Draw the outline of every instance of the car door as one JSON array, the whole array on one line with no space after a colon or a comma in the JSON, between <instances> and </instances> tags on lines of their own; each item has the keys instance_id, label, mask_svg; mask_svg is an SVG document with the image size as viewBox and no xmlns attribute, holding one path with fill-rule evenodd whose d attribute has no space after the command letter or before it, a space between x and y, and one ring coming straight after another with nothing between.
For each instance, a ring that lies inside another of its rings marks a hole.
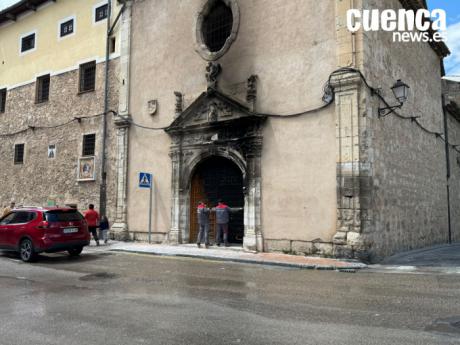
<instances>
[{"instance_id":1,"label":"car door","mask_svg":"<svg viewBox=\"0 0 460 345\"><path fill-rule=\"evenodd\" d=\"M11 226L10 224L16 216L14 212L13 212L9 214L0 219L0 249L9 249L10 247L9 243L8 242L8 238L11 231Z\"/></svg>"},{"instance_id":2,"label":"car door","mask_svg":"<svg viewBox=\"0 0 460 345\"><path fill-rule=\"evenodd\" d=\"M5 233L6 241L7 246L12 247L17 246L21 234L25 232L27 224L31 219L30 212L26 211L14 211L15 217L9 222L8 227Z\"/></svg>"}]
</instances>

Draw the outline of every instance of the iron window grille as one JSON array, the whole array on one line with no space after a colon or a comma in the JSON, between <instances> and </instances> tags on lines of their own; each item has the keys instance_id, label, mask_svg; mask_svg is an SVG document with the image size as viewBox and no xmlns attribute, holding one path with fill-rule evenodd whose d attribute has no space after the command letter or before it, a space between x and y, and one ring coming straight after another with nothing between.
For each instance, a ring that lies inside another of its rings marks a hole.
<instances>
[{"instance_id":1,"label":"iron window grille","mask_svg":"<svg viewBox=\"0 0 460 345\"><path fill-rule=\"evenodd\" d=\"M111 37L110 40L110 47L109 52L111 53L115 53L116 47L116 39L115 37Z\"/></svg>"},{"instance_id":2,"label":"iron window grille","mask_svg":"<svg viewBox=\"0 0 460 345\"><path fill-rule=\"evenodd\" d=\"M48 158L50 159L54 159L56 156L56 145L54 144L50 144L52 145L48 145Z\"/></svg>"},{"instance_id":3,"label":"iron window grille","mask_svg":"<svg viewBox=\"0 0 460 345\"><path fill-rule=\"evenodd\" d=\"M88 134L83 136L82 155L83 156L94 156L95 152L96 134Z\"/></svg>"},{"instance_id":4,"label":"iron window grille","mask_svg":"<svg viewBox=\"0 0 460 345\"><path fill-rule=\"evenodd\" d=\"M51 75L46 75L37 78L36 93L36 103L40 103L45 102L49 100L50 77L50 76Z\"/></svg>"},{"instance_id":5,"label":"iron window grille","mask_svg":"<svg viewBox=\"0 0 460 345\"><path fill-rule=\"evenodd\" d=\"M5 88L0 90L0 113L4 113L5 112L6 104L6 97L7 89Z\"/></svg>"},{"instance_id":6,"label":"iron window grille","mask_svg":"<svg viewBox=\"0 0 460 345\"><path fill-rule=\"evenodd\" d=\"M23 164L24 162L24 144L17 144L15 145L14 154L14 164Z\"/></svg>"},{"instance_id":7,"label":"iron window grille","mask_svg":"<svg viewBox=\"0 0 460 345\"><path fill-rule=\"evenodd\" d=\"M80 65L80 69L79 92L81 92L94 91L95 89L96 69L96 65L95 60L91 62Z\"/></svg>"},{"instance_id":8,"label":"iron window grille","mask_svg":"<svg viewBox=\"0 0 460 345\"><path fill-rule=\"evenodd\" d=\"M213 8L210 11L203 21L202 31L205 44L211 52L217 52L224 46L227 39L231 34L233 23L233 15L231 9L226 4L221 1L217 1Z\"/></svg>"},{"instance_id":9,"label":"iron window grille","mask_svg":"<svg viewBox=\"0 0 460 345\"><path fill-rule=\"evenodd\" d=\"M24 52L35 48L35 33L31 34L22 38L21 41L21 52Z\"/></svg>"},{"instance_id":10,"label":"iron window grille","mask_svg":"<svg viewBox=\"0 0 460 345\"><path fill-rule=\"evenodd\" d=\"M108 16L108 4L103 4L105 5L100 6L95 9L95 22L97 22L106 19Z\"/></svg>"},{"instance_id":11,"label":"iron window grille","mask_svg":"<svg viewBox=\"0 0 460 345\"><path fill-rule=\"evenodd\" d=\"M60 37L64 37L65 36L73 33L74 31L74 20L72 19L69 20L63 23L61 23L60 28Z\"/></svg>"}]
</instances>

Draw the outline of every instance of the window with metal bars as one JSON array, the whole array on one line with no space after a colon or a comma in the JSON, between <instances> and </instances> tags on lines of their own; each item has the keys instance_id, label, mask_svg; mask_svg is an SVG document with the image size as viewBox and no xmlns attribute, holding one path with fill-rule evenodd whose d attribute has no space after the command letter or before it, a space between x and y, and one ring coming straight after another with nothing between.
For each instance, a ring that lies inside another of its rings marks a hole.
<instances>
[{"instance_id":1,"label":"window with metal bars","mask_svg":"<svg viewBox=\"0 0 460 345\"><path fill-rule=\"evenodd\" d=\"M91 62L80 65L80 78L79 92L95 91L96 68L96 65L95 60Z\"/></svg>"},{"instance_id":2,"label":"window with metal bars","mask_svg":"<svg viewBox=\"0 0 460 345\"><path fill-rule=\"evenodd\" d=\"M36 87L36 103L40 103L45 102L49 100L50 77L50 76L51 75L46 75L37 78Z\"/></svg>"},{"instance_id":3,"label":"window with metal bars","mask_svg":"<svg viewBox=\"0 0 460 345\"><path fill-rule=\"evenodd\" d=\"M29 35L21 38L21 52L24 52L33 49L35 46L35 33Z\"/></svg>"},{"instance_id":4,"label":"window with metal bars","mask_svg":"<svg viewBox=\"0 0 460 345\"><path fill-rule=\"evenodd\" d=\"M106 19L108 15L108 4L103 4L105 5L100 6L95 9L95 22L97 22Z\"/></svg>"},{"instance_id":5,"label":"window with metal bars","mask_svg":"<svg viewBox=\"0 0 460 345\"><path fill-rule=\"evenodd\" d=\"M62 37L73 33L74 31L74 20L72 19L60 24L60 37Z\"/></svg>"},{"instance_id":6,"label":"window with metal bars","mask_svg":"<svg viewBox=\"0 0 460 345\"><path fill-rule=\"evenodd\" d=\"M110 40L109 47L109 51L110 53L114 53L116 48L116 39L115 37L111 37Z\"/></svg>"},{"instance_id":7,"label":"window with metal bars","mask_svg":"<svg viewBox=\"0 0 460 345\"><path fill-rule=\"evenodd\" d=\"M96 134L88 134L83 136L82 155L83 156L92 156L96 153L95 152Z\"/></svg>"},{"instance_id":8,"label":"window with metal bars","mask_svg":"<svg viewBox=\"0 0 460 345\"><path fill-rule=\"evenodd\" d=\"M217 1L206 16L203 21L202 31L205 44L211 52L217 52L224 46L227 39L231 34L233 23L233 15L231 9L222 1Z\"/></svg>"},{"instance_id":9,"label":"window with metal bars","mask_svg":"<svg viewBox=\"0 0 460 345\"><path fill-rule=\"evenodd\" d=\"M16 144L14 148L14 164L23 164L24 162L24 148L25 144Z\"/></svg>"},{"instance_id":10,"label":"window with metal bars","mask_svg":"<svg viewBox=\"0 0 460 345\"><path fill-rule=\"evenodd\" d=\"M0 113L4 113L5 112L6 104L6 97L7 89L5 88L0 90Z\"/></svg>"}]
</instances>

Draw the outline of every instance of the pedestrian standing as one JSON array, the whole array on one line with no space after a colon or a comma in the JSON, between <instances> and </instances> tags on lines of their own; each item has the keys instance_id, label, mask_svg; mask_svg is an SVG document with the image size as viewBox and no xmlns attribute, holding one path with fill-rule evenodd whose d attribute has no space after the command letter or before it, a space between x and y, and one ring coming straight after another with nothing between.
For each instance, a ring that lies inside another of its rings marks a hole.
<instances>
[{"instance_id":1,"label":"pedestrian standing","mask_svg":"<svg viewBox=\"0 0 460 345\"><path fill-rule=\"evenodd\" d=\"M229 245L228 238L228 226L230 215L230 209L222 200L218 200L218 204L214 210L216 214L217 231L216 242L217 246L220 246L222 242L227 246ZM223 240L221 239L223 235Z\"/></svg>"},{"instance_id":2,"label":"pedestrian standing","mask_svg":"<svg viewBox=\"0 0 460 345\"><path fill-rule=\"evenodd\" d=\"M89 203L88 210L84 212L84 217L88 225L88 230L92 233L93 237L96 242L97 246L99 246L99 239L97 233L97 228L99 224L99 218L100 220L99 213L95 210L94 209L94 205Z\"/></svg>"},{"instance_id":3,"label":"pedestrian standing","mask_svg":"<svg viewBox=\"0 0 460 345\"><path fill-rule=\"evenodd\" d=\"M199 231L197 239L197 245L200 249L202 241L203 242L205 243L205 247L208 248L209 244L209 218L210 210L203 201L200 201L197 208L197 215Z\"/></svg>"},{"instance_id":4,"label":"pedestrian standing","mask_svg":"<svg viewBox=\"0 0 460 345\"><path fill-rule=\"evenodd\" d=\"M105 244L107 244L108 240L109 225L109 221L107 216L103 215L105 216L102 216L99 225L99 238L104 241Z\"/></svg>"},{"instance_id":5,"label":"pedestrian standing","mask_svg":"<svg viewBox=\"0 0 460 345\"><path fill-rule=\"evenodd\" d=\"M216 215L217 230L216 243L218 247L223 242L227 248L229 245L228 237L229 231L229 227L230 213L243 210L243 207L230 207L224 203L220 198L218 204L212 211L215 211ZM223 241L221 240L223 236Z\"/></svg>"}]
</instances>

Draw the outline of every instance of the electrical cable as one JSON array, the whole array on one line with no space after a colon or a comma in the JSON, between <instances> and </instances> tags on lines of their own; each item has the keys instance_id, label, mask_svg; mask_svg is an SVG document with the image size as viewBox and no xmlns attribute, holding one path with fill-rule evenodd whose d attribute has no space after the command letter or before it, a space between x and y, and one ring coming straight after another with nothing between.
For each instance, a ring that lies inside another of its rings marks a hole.
<instances>
[{"instance_id":1,"label":"electrical cable","mask_svg":"<svg viewBox=\"0 0 460 345\"><path fill-rule=\"evenodd\" d=\"M60 124L47 126L43 126L27 125L27 128L24 128L12 133L0 133L0 137L5 137L12 136L25 132L29 130L44 129L52 129L62 127L76 121L80 123L82 119L89 119L99 117L104 115L104 113L100 113L94 115L78 117L75 117L72 119ZM115 114L117 113L113 111L109 111L108 113L111 112Z\"/></svg>"},{"instance_id":2,"label":"electrical cable","mask_svg":"<svg viewBox=\"0 0 460 345\"><path fill-rule=\"evenodd\" d=\"M131 119L130 118L119 115L117 115L121 118L127 121L134 126L137 127L144 129L153 130L164 130L168 128L169 128L169 126L161 127L151 127L143 125L138 124Z\"/></svg>"},{"instance_id":3,"label":"electrical cable","mask_svg":"<svg viewBox=\"0 0 460 345\"><path fill-rule=\"evenodd\" d=\"M344 67L332 72L330 77L329 82L334 74L341 72L345 73L350 72L358 73L361 79L370 91L372 96L376 95L385 105L387 107L392 108L389 104L376 88L370 86L365 77L360 70L354 68ZM442 133L433 131L429 129L422 125L418 119L421 116L413 116L409 117L403 116L393 109L387 114L385 116L393 114L398 118L405 120L409 120L417 125L421 130L442 140L442 141L446 141L445 140ZM454 145L447 143L447 144L460 154L460 150L456 147L460 145Z\"/></svg>"},{"instance_id":4,"label":"electrical cable","mask_svg":"<svg viewBox=\"0 0 460 345\"><path fill-rule=\"evenodd\" d=\"M331 85L331 81L334 76L351 72L359 74L360 78L364 84L371 92L371 96L377 96L379 99L386 107L391 108L391 107L384 97L380 94L379 90L371 86L361 71L358 69L350 67L342 67L330 73L328 79L323 88L324 93L323 100L325 104L315 108L292 114L277 114L254 112L250 112L248 113L254 116L280 118L285 118L298 117L322 110L333 103L335 95L335 91ZM100 113L95 115L89 116L76 117L64 123L51 126L36 126L28 125L28 127L11 133L0 133L0 137L4 137L13 136L27 131L30 129L49 129L58 128L69 124L75 121L81 122L82 119L86 119L98 117L104 115L104 113ZM409 120L414 123L422 130L428 134L432 135L444 141L443 134L441 133L430 130L421 124L419 120L418 121L419 116L411 116L409 117L403 116L393 109L391 109L385 116L393 114L398 118L405 120ZM134 121L130 118L119 115L114 110L110 110L106 113L112 113L120 117L134 126L140 128L148 130L165 130L171 126L157 127L151 127L139 124ZM450 143L447 143L449 147L460 153L460 149L457 149L460 145L454 145Z\"/></svg>"}]
</instances>

